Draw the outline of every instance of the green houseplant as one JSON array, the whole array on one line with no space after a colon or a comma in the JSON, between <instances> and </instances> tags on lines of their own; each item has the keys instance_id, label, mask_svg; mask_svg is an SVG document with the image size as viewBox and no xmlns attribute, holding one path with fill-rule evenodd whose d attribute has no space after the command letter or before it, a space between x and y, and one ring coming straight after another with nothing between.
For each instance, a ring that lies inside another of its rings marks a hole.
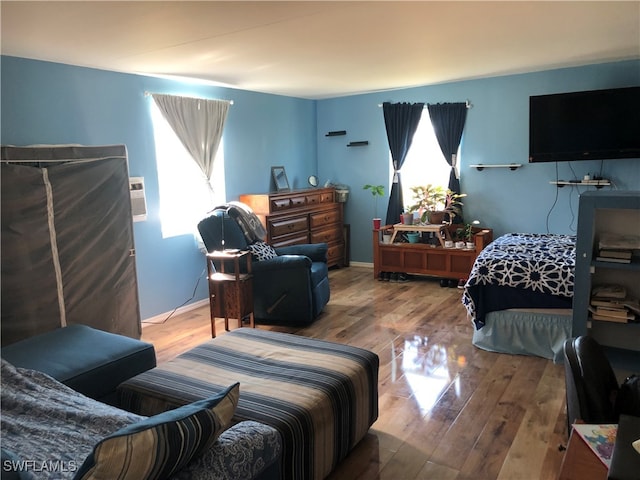
<instances>
[{"instance_id":1,"label":"green houseplant","mask_svg":"<svg viewBox=\"0 0 640 480\"><path fill-rule=\"evenodd\" d=\"M462 200L467 194L459 194L452 191L441 186L436 186L429 184L424 186L416 186L410 188L413 193L413 198L414 204L408 207L409 211L415 211L419 212L421 222L437 224L442 223L445 214L449 214L449 222L451 222L455 216L461 213Z\"/></svg>"},{"instance_id":2,"label":"green houseplant","mask_svg":"<svg viewBox=\"0 0 640 480\"><path fill-rule=\"evenodd\" d=\"M382 197L384 194L384 185L377 185L367 184L363 186L364 191L369 189L374 199L374 211L373 218L378 220L377 209L377 205L378 197Z\"/></svg>"}]
</instances>

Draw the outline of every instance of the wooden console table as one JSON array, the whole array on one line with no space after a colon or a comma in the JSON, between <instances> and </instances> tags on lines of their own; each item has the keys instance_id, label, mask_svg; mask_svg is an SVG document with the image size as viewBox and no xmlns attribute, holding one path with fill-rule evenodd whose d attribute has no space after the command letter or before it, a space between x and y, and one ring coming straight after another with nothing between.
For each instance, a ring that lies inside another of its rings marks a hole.
<instances>
[{"instance_id":1,"label":"wooden console table","mask_svg":"<svg viewBox=\"0 0 640 480\"><path fill-rule=\"evenodd\" d=\"M378 278L380 272L392 272L427 275L452 279L466 278L469 274L476 257L493 239L493 233L491 229L474 228L475 249L444 248L444 238L451 238L451 233L461 226L457 225L427 226L405 225L399 227L398 231L421 231L437 232L439 246L422 243L401 243L397 242L385 243L381 242L381 235L384 231L389 232L399 225L387 225L373 231L373 242L374 278Z\"/></svg>"}]
</instances>

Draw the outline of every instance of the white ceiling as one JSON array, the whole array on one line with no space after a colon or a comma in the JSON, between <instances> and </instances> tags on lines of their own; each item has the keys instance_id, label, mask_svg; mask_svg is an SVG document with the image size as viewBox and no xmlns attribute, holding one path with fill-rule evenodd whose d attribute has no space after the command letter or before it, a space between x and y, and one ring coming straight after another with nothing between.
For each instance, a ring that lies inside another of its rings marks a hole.
<instances>
[{"instance_id":1,"label":"white ceiling","mask_svg":"<svg viewBox=\"0 0 640 480\"><path fill-rule=\"evenodd\" d=\"M93 1L47 2L1 1L1 54L123 72L197 78L240 89L317 99L359 93L634 58L640 58L640 1L533 2L519 1L445 1L298 1L282 2L260 1L157 1L101 2Z\"/></svg>"}]
</instances>

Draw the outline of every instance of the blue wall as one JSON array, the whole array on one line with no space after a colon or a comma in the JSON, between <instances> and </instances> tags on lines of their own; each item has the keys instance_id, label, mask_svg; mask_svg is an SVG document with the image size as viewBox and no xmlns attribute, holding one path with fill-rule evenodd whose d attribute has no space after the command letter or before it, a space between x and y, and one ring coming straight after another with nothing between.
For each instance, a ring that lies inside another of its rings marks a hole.
<instances>
[{"instance_id":1,"label":"blue wall","mask_svg":"<svg viewBox=\"0 0 640 480\"><path fill-rule=\"evenodd\" d=\"M144 176L148 206L148 221L134 223L141 315L143 319L170 311L191 298L198 278L202 278L198 286L195 300L206 299L206 283L203 278L204 259L192 235L163 239L160 227L158 185L153 134L150 112L151 99L144 91L233 100L224 133L226 164L225 174L227 200L237 200L239 194L268 191L271 184L271 165L285 165L291 186L304 187L309 174L316 173L316 105L314 101L135 75L117 73L3 56L1 60L1 143L14 145L70 143L85 144L126 144L128 151L130 176Z\"/></svg>"},{"instance_id":2,"label":"blue wall","mask_svg":"<svg viewBox=\"0 0 640 480\"><path fill-rule=\"evenodd\" d=\"M365 183L389 185L389 155L382 110L378 105L384 102L470 102L460 155L461 190L468 195L464 202L465 220L479 219L483 225L494 229L494 237L511 231L530 232L576 233L578 197L588 187L564 187L559 189L548 182L558 179L582 178L587 173L598 173L614 182L617 189L640 190L640 159L568 162L556 163L528 164L528 124L529 96L543 94L640 85L640 61L627 61L518 75L496 77L323 100L318 102L318 163L321 183L327 178L350 186L350 196L345 208L345 221L351 224L352 260L370 262L372 257L371 226L372 199L370 193L361 189ZM480 171L468 165L521 163L523 167L514 171L507 169L486 169ZM367 147L346 148L348 141L369 140ZM327 131L346 130L348 135L340 137L324 137ZM379 207L379 214L384 220L386 207Z\"/></svg>"},{"instance_id":3,"label":"blue wall","mask_svg":"<svg viewBox=\"0 0 640 480\"><path fill-rule=\"evenodd\" d=\"M429 103L470 100L473 105L468 114L461 154L461 187L469 195L465 202L465 216L492 227L497 235L510 231L569 233L575 231L578 193L585 187L557 189L548 182L556 178L556 164L528 164L528 95L640 85L640 60L469 81L314 101L135 75L124 74L2 56L1 61L1 143L21 145L40 143L127 144L131 176L145 176L149 215L147 221L134 224L142 318L147 318L170 311L190 298L205 263L191 235L162 240L158 215L158 190L154 140L149 108L151 100L144 91L234 100L224 132L227 200L233 200L243 193L259 193L271 189L270 166L284 164L292 188L305 188L308 175L317 173L322 184L328 180L349 185L352 190L345 208L346 221L351 224L352 261L371 262L371 194L361 189L365 183L389 184L388 148L380 104L385 101L417 101ZM567 179L601 171L620 189L640 189L640 159L597 162L559 163L557 178ZM468 165L513 163L525 164L520 170L492 169L479 172ZM201 280L194 300L206 299L206 284ZM367 147L346 148L346 142L369 140ZM324 137L331 130L348 130L345 137ZM385 204L379 204L380 215L384 217Z\"/></svg>"}]
</instances>

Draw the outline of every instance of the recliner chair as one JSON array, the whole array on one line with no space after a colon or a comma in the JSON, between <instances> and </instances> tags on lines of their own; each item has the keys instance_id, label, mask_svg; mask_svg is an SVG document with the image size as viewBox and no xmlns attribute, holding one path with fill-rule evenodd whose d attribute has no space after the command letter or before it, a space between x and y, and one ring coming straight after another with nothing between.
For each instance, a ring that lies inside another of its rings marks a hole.
<instances>
[{"instance_id":1,"label":"recliner chair","mask_svg":"<svg viewBox=\"0 0 640 480\"><path fill-rule=\"evenodd\" d=\"M330 298L327 259L327 243L306 244L275 248L278 257L252 262L254 313L257 322L302 325L312 323L322 311ZM208 217L199 222L198 229L208 252L224 249L234 249L247 250L249 245L263 239L265 233L256 215L245 205L238 202L230 202L213 210Z\"/></svg>"}]
</instances>

